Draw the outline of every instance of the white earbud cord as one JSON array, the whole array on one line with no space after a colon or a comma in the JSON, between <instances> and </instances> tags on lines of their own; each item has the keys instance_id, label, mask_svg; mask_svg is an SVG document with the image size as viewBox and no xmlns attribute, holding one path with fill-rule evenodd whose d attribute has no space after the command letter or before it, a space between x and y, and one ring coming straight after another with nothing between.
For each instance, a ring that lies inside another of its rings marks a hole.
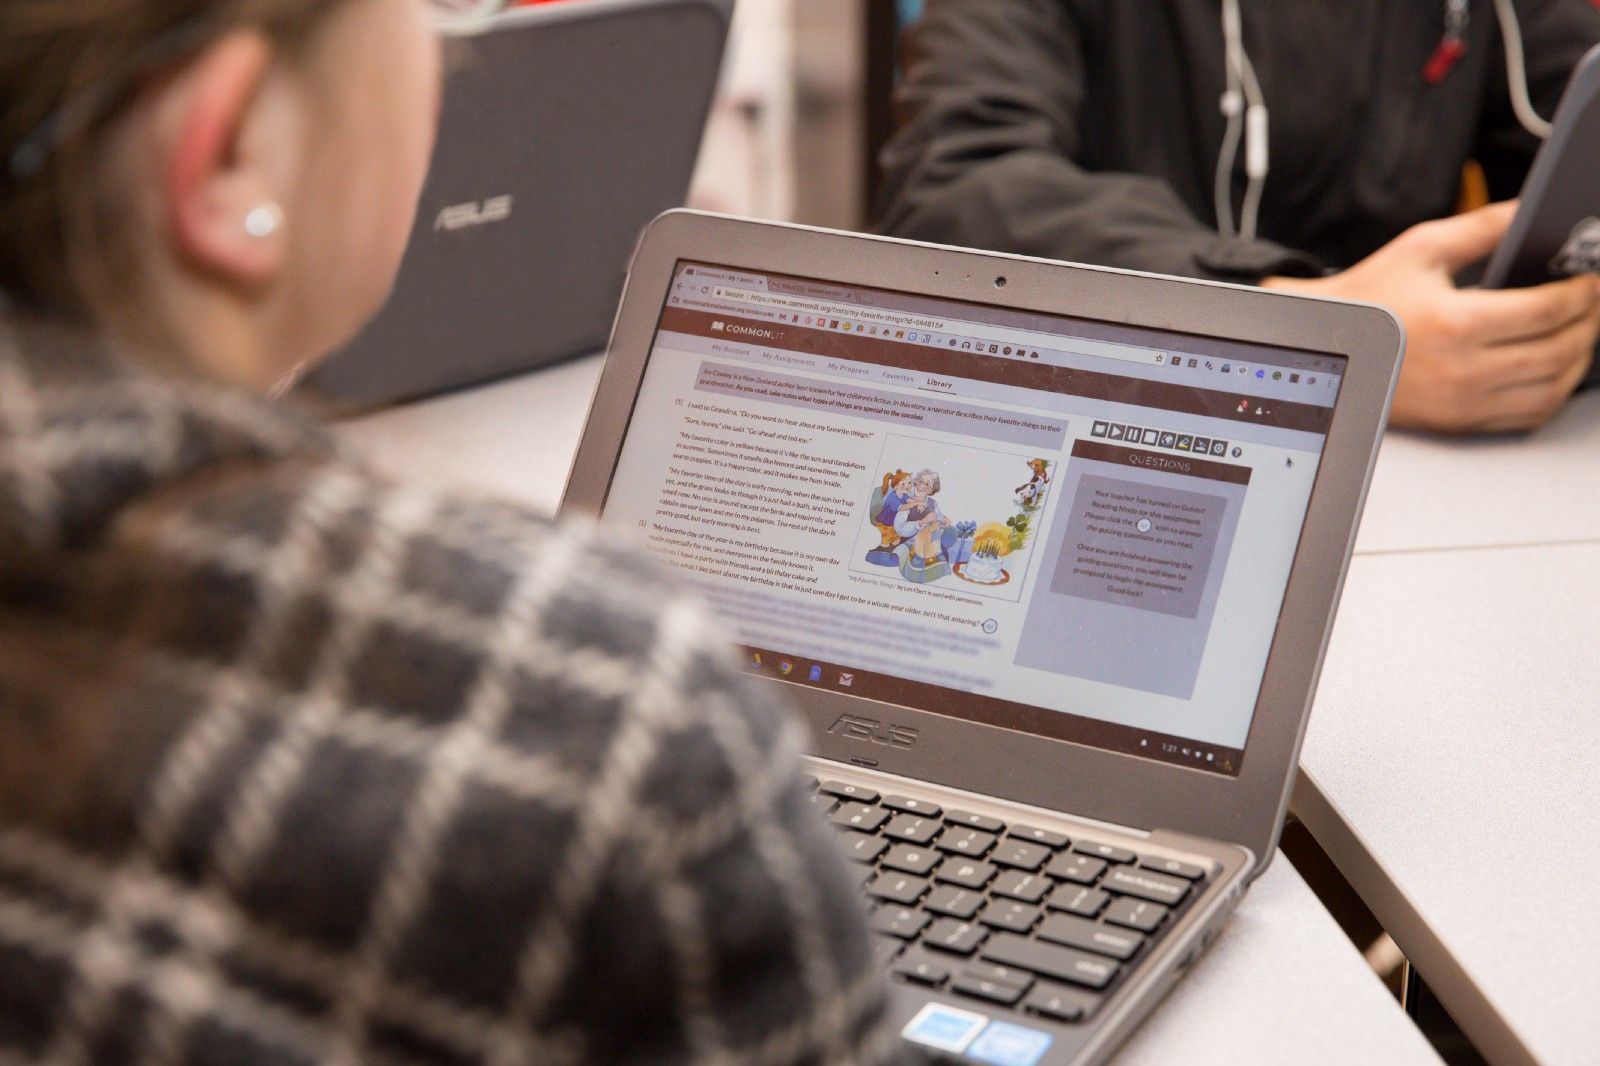
<instances>
[{"instance_id":1,"label":"white earbud cord","mask_svg":"<svg viewBox=\"0 0 1600 1066\"><path fill-rule=\"evenodd\" d=\"M1527 78L1525 54L1520 25L1512 0L1494 0L1494 6L1500 25L1505 51L1508 89L1513 110L1518 121L1531 135L1542 140L1549 139L1553 127L1538 114L1532 103Z\"/></svg>"},{"instance_id":2,"label":"white earbud cord","mask_svg":"<svg viewBox=\"0 0 1600 1066\"><path fill-rule=\"evenodd\" d=\"M1219 103L1227 122L1214 183L1214 198L1218 229L1223 235L1254 239L1268 165L1268 115L1263 92L1243 45L1239 0L1222 0L1222 25L1225 47L1226 89ZM1248 182L1237 229L1234 224L1232 186L1241 138L1245 143L1246 169Z\"/></svg>"},{"instance_id":3,"label":"white earbud cord","mask_svg":"<svg viewBox=\"0 0 1600 1066\"><path fill-rule=\"evenodd\" d=\"M1235 232L1233 217L1232 192L1232 179L1242 128L1244 106L1234 42L1227 11L1229 0L1224 0L1223 31L1225 50L1225 90L1219 102L1220 109L1227 121L1214 181L1214 208L1219 232L1226 236L1233 236Z\"/></svg>"},{"instance_id":4,"label":"white earbud cord","mask_svg":"<svg viewBox=\"0 0 1600 1066\"><path fill-rule=\"evenodd\" d=\"M1259 213L1268 171L1268 147L1269 139L1268 112L1260 85L1249 57L1241 48L1240 56L1242 63L1247 104L1245 115L1245 145L1247 186L1241 210L1239 236L1246 240L1255 240Z\"/></svg>"}]
</instances>

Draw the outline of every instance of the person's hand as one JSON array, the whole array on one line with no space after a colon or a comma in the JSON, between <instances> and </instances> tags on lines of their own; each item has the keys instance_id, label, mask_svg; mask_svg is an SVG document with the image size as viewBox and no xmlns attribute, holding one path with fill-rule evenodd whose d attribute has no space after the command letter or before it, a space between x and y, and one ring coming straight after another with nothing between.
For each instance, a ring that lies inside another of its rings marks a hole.
<instances>
[{"instance_id":1,"label":"person's hand","mask_svg":"<svg viewBox=\"0 0 1600 1066\"><path fill-rule=\"evenodd\" d=\"M1510 223L1516 204L1508 202L1413 227L1351 268L1323 279L1266 278L1261 285L1286 291L1380 303L1392 309L1406 326L1407 351L1390 418L1393 425L1451 433L1514 431L1534 429L1553 417L1587 373L1600 331L1600 279L1588 274L1529 288L1497 291L1455 288L1454 275L1490 254Z\"/></svg>"}]
</instances>

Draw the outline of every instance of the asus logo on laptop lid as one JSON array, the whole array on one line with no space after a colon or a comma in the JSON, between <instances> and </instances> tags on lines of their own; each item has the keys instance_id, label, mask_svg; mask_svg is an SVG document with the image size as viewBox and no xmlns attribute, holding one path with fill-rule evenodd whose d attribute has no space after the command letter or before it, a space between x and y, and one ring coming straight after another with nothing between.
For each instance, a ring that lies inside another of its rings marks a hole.
<instances>
[{"instance_id":1,"label":"asus logo on laptop lid","mask_svg":"<svg viewBox=\"0 0 1600 1066\"><path fill-rule=\"evenodd\" d=\"M890 725L875 719L846 714L840 716L826 732L851 739L868 741L883 746L905 749L913 748L918 738L918 729Z\"/></svg>"},{"instance_id":2,"label":"asus logo on laptop lid","mask_svg":"<svg viewBox=\"0 0 1600 1066\"><path fill-rule=\"evenodd\" d=\"M502 221L510 217L515 199L509 194L478 201L446 206L437 215L433 228L435 232L442 231L451 232Z\"/></svg>"}]
</instances>

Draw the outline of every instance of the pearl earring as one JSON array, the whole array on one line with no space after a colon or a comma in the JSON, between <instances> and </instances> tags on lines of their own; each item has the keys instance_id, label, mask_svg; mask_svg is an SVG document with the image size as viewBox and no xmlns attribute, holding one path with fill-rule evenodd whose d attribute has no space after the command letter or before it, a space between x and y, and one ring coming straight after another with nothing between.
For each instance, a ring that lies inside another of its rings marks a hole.
<instances>
[{"instance_id":1,"label":"pearl earring","mask_svg":"<svg viewBox=\"0 0 1600 1066\"><path fill-rule=\"evenodd\" d=\"M283 225L284 215L282 207L276 203L268 201L257 205L248 212L244 220L245 231L253 238L262 239L274 234Z\"/></svg>"}]
</instances>

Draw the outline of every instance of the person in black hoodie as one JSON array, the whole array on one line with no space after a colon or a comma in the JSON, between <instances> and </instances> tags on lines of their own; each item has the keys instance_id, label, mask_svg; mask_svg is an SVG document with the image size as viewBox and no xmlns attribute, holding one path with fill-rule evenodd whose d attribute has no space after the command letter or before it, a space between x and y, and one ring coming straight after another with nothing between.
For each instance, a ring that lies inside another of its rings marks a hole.
<instances>
[{"instance_id":1,"label":"person in black hoodie","mask_svg":"<svg viewBox=\"0 0 1600 1066\"><path fill-rule=\"evenodd\" d=\"M1456 279L1493 250L1514 209L1505 202L1454 217L1464 164L1479 162L1495 201L1515 196L1540 141L1529 128L1550 117L1579 58L1600 40L1600 11L1588 0L1457 0L1395 4L1377 0L1299 0L1293 3L1242 3L1238 0L933 0L908 37L898 102L903 124L883 154L886 188L880 228L910 238L1385 303L1408 327L1408 353L1392 415L1395 424L1452 432L1519 430L1542 425L1590 373L1600 321L1600 284L1589 275L1518 292L1492 293L1457 287Z\"/></svg>"}]
</instances>

